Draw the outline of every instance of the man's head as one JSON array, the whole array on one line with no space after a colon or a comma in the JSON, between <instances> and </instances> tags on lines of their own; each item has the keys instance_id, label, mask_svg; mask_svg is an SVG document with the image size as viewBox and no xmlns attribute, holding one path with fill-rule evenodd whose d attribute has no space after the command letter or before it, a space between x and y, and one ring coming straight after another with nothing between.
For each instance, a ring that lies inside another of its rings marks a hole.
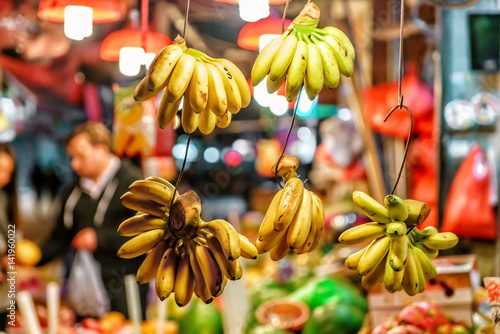
<instances>
[{"instance_id":1,"label":"man's head","mask_svg":"<svg viewBox=\"0 0 500 334\"><path fill-rule=\"evenodd\" d=\"M65 141L65 147L67 152L71 159L71 166L80 177L86 177L96 180L107 166L112 155L111 148L111 133L101 122L87 122L76 127L70 132Z\"/></svg>"}]
</instances>

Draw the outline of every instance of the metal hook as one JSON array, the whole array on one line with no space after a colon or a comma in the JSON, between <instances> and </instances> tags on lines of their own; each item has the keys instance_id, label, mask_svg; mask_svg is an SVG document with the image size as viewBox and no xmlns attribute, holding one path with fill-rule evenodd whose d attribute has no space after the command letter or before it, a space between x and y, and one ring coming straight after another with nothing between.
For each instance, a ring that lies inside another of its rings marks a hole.
<instances>
[{"instance_id":1,"label":"metal hook","mask_svg":"<svg viewBox=\"0 0 500 334\"><path fill-rule=\"evenodd\" d=\"M401 104L392 108L390 112L388 113L384 119L384 123L396 109L400 109L404 108L408 111L410 118L410 129L408 138L405 146L403 158L399 172L395 183L393 188L390 194L394 194L394 192L399 182L404 166L409 147L410 142L412 137L413 127L413 117L411 112L409 108L406 106L402 104L403 98L401 95L400 102Z\"/></svg>"},{"instance_id":2,"label":"metal hook","mask_svg":"<svg viewBox=\"0 0 500 334\"><path fill-rule=\"evenodd\" d=\"M187 0L185 14L184 23L182 39L186 39L186 28L188 19L190 4L190 0Z\"/></svg>"}]
</instances>

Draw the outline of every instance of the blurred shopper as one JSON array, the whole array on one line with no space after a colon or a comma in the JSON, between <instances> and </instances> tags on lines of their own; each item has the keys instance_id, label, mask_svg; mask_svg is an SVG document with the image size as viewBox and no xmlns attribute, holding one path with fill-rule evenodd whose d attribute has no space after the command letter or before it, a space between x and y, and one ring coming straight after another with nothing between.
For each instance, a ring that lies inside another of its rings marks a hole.
<instances>
[{"instance_id":1,"label":"blurred shopper","mask_svg":"<svg viewBox=\"0 0 500 334\"><path fill-rule=\"evenodd\" d=\"M42 247L42 259L40 264L44 264L62 255L69 249L84 249L92 253L101 267L103 282L110 299L112 311L119 311L128 316L124 281L124 277L128 274L135 274L140 264L141 258L129 260L119 259L116 254L119 247L128 239L117 234L117 228L122 221L136 214L122 205L119 198L128 190L128 186L134 181L141 178L140 170L126 161L122 161L111 152L111 132L100 122L88 122L78 126L69 134L64 144L67 152L71 159L71 166L78 176L75 182L63 198L62 209L55 227L51 235ZM144 318L147 298L148 285L140 285L142 313Z\"/></svg>"},{"instance_id":2,"label":"blurred shopper","mask_svg":"<svg viewBox=\"0 0 500 334\"><path fill-rule=\"evenodd\" d=\"M6 274L7 256L9 240L8 239L20 233L20 221L18 207L16 169L16 155L12 146L7 143L0 143L0 253L1 257L0 264L1 271L0 276L0 330L5 330L7 322L7 308L10 304L10 300L8 296L9 286Z\"/></svg>"}]
</instances>

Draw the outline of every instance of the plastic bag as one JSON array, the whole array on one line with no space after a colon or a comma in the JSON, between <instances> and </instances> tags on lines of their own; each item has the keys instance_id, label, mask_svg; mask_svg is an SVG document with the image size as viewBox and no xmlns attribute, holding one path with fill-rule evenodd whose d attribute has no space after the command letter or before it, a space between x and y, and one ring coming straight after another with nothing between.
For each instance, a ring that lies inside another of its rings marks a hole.
<instances>
[{"instance_id":1,"label":"plastic bag","mask_svg":"<svg viewBox=\"0 0 500 334\"><path fill-rule=\"evenodd\" d=\"M461 164L451 184L445 208L441 230L455 233L461 237L466 237L487 239L494 240L497 234L496 227L496 216L495 211L490 201L491 171L487 161L486 155L478 143L474 143L469 152Z\"/></svg>"},{"instance_id":2,"label":"plastic bag","mask_svg":"<svg viewBox=\"0 0 500 334\"><path fill-rule=\"evenodd\" d=\"M110 302L101 277L100 266L89 252L84 250L77 250L71 269L67 285L67 300L70 307L79 315L99 318L110 310Z\"/></svg>"}]
</instances>

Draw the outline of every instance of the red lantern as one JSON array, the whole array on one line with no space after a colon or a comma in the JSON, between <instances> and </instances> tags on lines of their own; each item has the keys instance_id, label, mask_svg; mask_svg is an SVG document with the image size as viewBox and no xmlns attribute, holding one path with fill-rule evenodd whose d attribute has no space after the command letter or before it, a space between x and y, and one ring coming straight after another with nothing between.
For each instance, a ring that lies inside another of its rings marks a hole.
<instances>
[{"instance_id":1,"label":"red lantern","mask_svg":"<svg viewBox=\"0 0 500 334\"><path fill-rule=\"evenodd\" d=\"M266 18L255 22L248 23L241 29L238 37L237 44L242 48L252 50L259 50L259 39L262 35L267 34L271 34L282 35L282 18ZM292 21L293 20L286 19L284 27L285 27L285 30Z\"/></svg>"},{"instance_id":2,"label":"red lantern","mask_svg":"<svg viewBox=\"0 0 500 334\"><path fill-rule=\"evenodd\" d=\"M156 54L165 46L172 44L171 38L161 33L153 31L144 31L140 29L125 29L114 32L104 39L100 49L100 57L105 60L112 61L118 61L121 47L140 47L144 49L146 53L152 53Z\"/></svg>"},{"instance_id":3,"label":"red lantern","mask_svg":"<svg viewBox=\"0 0 500 334\"><path fill-rule=\"evenodd\" d=\"M102 23L111 22L119 20L121 16L117 0L41 0L38 10L38 17L44 20L55 22L64 22L64 11L67 6L83 6L92 8L93 12L92 15L93 23Z\"/></svg>"}]
</instances>

